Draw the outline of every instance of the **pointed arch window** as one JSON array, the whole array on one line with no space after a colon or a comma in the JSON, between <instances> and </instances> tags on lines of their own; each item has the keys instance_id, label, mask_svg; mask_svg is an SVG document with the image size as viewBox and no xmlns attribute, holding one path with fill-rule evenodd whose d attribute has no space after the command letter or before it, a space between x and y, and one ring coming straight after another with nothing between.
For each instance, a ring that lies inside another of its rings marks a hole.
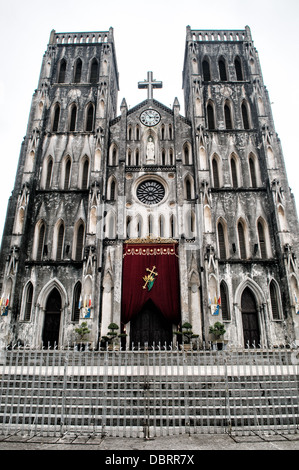
<instances>
[{"instance_id":1,"label":"pointed arch window","mask_svg":"<svg viewBox=\"0 0 299 470\"><path fill-rule=\"evenodd\" d=\"M220 286L221 309L222 311L222 320L226 321L231 320L231 318L229 304L228 289L226 283L223 281L221 281Z\"/></svg>"},{"instance_id":2,"label":"pointed arch window","mask_svg":"<svg viewBox=\"0 0 299 470\"><path fill-rule=\"evenodd\" d=\"M229 104L227 103L225 103L224 109L225 121L225 125L227 130L231 130L233 126L232 125L232 121L231 108Z\"/></svg>"},{"instance_id":3,"label":"pointed arch window","mask_svg":"<svg viewBox=\"0 0 299 470\"><path fill-rule=\"evenodd\" d=\"M212 104L210 103L209 102L207 106L207 110L208 128L210 130L215 130L215 123L214 112L214 108Z\"/></svg>"},{"instance_id":4,"label":"pointed arch window","mask_svg":"<svg viewBox=\"0 0 299 470\"><path fill-rule=\"evenodd\" d=\"M142 219L140 215L137 218L137 237L140 238L141 238L142 234Z\"/></svg>"},{"instance_id":5,"label":"pointed arch window","mask_svg":"<svg viewBox=\"0 0 299 470\"><path fill-rule=\"evenodd\" d=\"M173 215L171 215L170 220L170 236L171 238L175 238L176 234L175 220L175 216Z\"/></svg>"},{"instance_id":6,"label":"pointed arch window","mask_svg":"<svg viewBox=\"0 0 299 470\"><path fill-rule=\"evenodd\" d=\"M70 122L70 126L69 128L70 132L71 132L75 131L76 127L77 109L77 107L74 103L71 108Z\"/></svg>"},{"instance_id":7,"label":"pointed arch window","mask_svg":"<svg viewBox=\"0 0 299 470\"><path fill-rule=\"evenodd\" d=\"M136 140L139 141L140 139L140 129L138 124L136 127Z\"/></svg>"},{"instance_id":8,"label":"pointed arch window","mask_svg":"<svg viewBox=\"0 0 299 470\"><path fill-rule=\"evenodd\" d=\"M192 211L190 215L190 226L191 234L189 235L194 236L195 236L195 215L193 211Z\"/></svg>"},{"instance_id":9,"label":"pointed arch window","mask_svg":"<svg viewBox=\"0 0 299 470\"><path fill-rule=\"evenodd\" d=\"M186 182L186 198L187 200L191 200L191 184L189 179L187 179Z\"/></svg>"},{"instance_id":10,"label":"pointed arch window","mask_svg":"<svg viewBox=\"0 0 299 470\"><path fill-rule=\"evenodd\" d=\"M53 161L51 157L48 161L46 170L46 174L45 189L50 189L52 177L53 167Z\"/></svg>"},{"instance_id":11,"label":"pointed arch window","mask_svg":"<svg viewBox=\"0 0 299 470\"><path fill-rule=\"evenodd\" d=\"M173 149L170 149L169 152L170 161L170 165L174 165L173 153Z\"/></svg>"},{"instance_id":12,"label":"pointed arch window","mask_svg":"<svg viewBox=\"0 0 299 470\"><path fill-rule=\"evenodd\" d=\"M90 77L90 83L94 84L98 82L98 61L95 59L94 58L91 64Z\"/></svg>"},{"instance_id":13,"label":"pointed arch window","mask_svg":"<svg viewBox=\"0 0 299 470\"><path fill-rule=\"evenodd\" d=\"M220 80L223 81L227 81L227 77L226 64L224 59L222 58L220 58L218 62L219 70Z\"/></svg>"},{"instance_id":14,"label":"pointed arch window","mask_svg":"<svg viewBox=\"0 0 299 470\"><path fill-rule=\"evenodd\" d=\"M131 216L127 216L126 221L126 234L127 238L129 238L130 239L132 235L132 218Z\"/></svg>"},{"instance_id":15,"label":"pointed arch window","mask_svg":"<svg viewBox=\"0 0 299 470\"><path fill-rule=\"evenodd\" d=\"M74 81L75 83L79 83L81 82L82 68L82 61L79 57L78 60L76 62L75 68Z\"/></svg>"},{"instance_id":16,"label":"pointed arch window","mask_svg":"<svg viewBox=\"0 0 299 470\"><path fill-rule=\"evenodd\" d=\"M29 282L26 287L25 298L24 320L25 321L30 321L32 308L33 290L33 286L31 282Z\"/></svg>"},{"instance_id":17,"label":"pointed arch window","mask_svg":"<svg viewBox=\"0 0 299 470\"><path fill-rule=\"evenodd\" d=\"M222 259L226 259L226 250L225 235L224 228L221 222L219 222L217 226L218 238L219 254L219 258Z\"/></svg>"},{"instance_id":18,"label":"pointed arch window","mask_svg":"<svg viewBox=\"0 0 299 470\"><path fill-rule=\"evenodd\" d=\"M52 130L53 132L57 132L58 130L59 121L60 117L60 105L57 103L55 106L54 110L54 114Z\"/></svg>"},{"instance_id":19,"label":"pointed arch window","mask_svg":"<svg viewBox=\"0 0 299 470\"><path fill-rule=\"evenodd\" d=\"M89 168L89 160L86 158L84 161L83 165L82 174L82 180L81 189L87 189L88 187Z\"/></svg>"},{"instance_id":20,"label":"pointed arch window","mask_svg":"<svg viewBox=\"0 0 299 470\"><path fill-rule=\"evenodd\" d=\"M187 214L186 227L186 237L189 238L195 237L195 215L193 211L191 211Z\"/></svg>"},{"instance_id":21,"label":"pointed arch window","mask_svg":"<svg viewBox=\"0 0 299 470\"><path fill-rule=\"evenodd\" d=\"M79 280L74 287L73 297L72 316L72 321L76 323L78 323L80 319L80 307L81 287L81 283Z\"/></svg>"},{"instance_id":22,"label":"pointed arch window","mask_svg":"<svg viewBox=\"0 0 299 470\"><path fill-rule=\"evenodd\" d=\"M109 165L114 166L118 165L117 164L118 156L118 149L115 144L112 144L110 148L109 155Z\"/></svg>"},{"instance_id":23,"label":"pointed arch window","mask_svg":"<svg viewBox=\"0 0 299 470\"><path fill-rule=\"evenodd\" d=\"M245 130L251 129L250 128L249 120L248 107L244 101L243 100L241 107L242 116L243 126Z\"/></svg>"},{"instance_id":24,"label":"pointed arch window","mask_svg":"<svg viewBox=\"0 0 299 470\"><path fill-rule=\"evenodd\" d=\"M254 188L258 187L257 186L257 180L256 175L255 164L254 160L251 155L249 158L249 166L251 181L251 186Z\"/></svg>"},{"instance_id":25,"label":"pointed arch window","mask_svg":"<svg viewBox=\"0 0 299 470\"><path fill-rule=\"evenodd\" d=\"M62 59L60 63L59 72L58 83L65 83L66 73L66 60L64 59Z\"/></svg>"},{"instance_id":26,"label":"pointed arch window","mask_svg":"<svg viewBox=\"0 0 299 470\"><path fill-rule=\"evenodd\" d=\"M210 67L209 61L206 59L204 59L202 63L203 75L203 80L205 81L209 81L211 80Z\"/></svg>"},{"instance_id":27,"label":"pointed arch window","mask_svg":"<svg viewBox=\"0 0 299 470\"><path fill-rule=\"evenodd\" d=\"M116 184L114 179L111 180L110 191L110 201L115 201L116 189Z\"/></svg>"},{"instance_id":28,"label":"pointed arch window","mask_svg":"<svg viewBox=\"0 0 299 470\"><path fill-rule=\"evenodd\" d=\"M258 237L259 241L260 253L262 259L266 259L267 257L266 243L264 229L263 225L260 220L259 222L258 220Z\"/></svg>"},{"instance_id":29,"label":"pointed arch window","mask_svg":"<svg viewBox=\"0 0 299 470\"><path fill-rule=\"evenodd\" d=\"M279 320L280 318L280 308L279 295L279 291L278 287L274 281L275 280L272 280L269 287L270 291L270 298L271 302L272 316L273 320Z\"/></svg>"},{"instance_id":30,"label":"pointed arch window","mask_svg":"<svg viewBox=\"0 0 299 470\"><path fill-rule=\"evenodd\" d=\"M140 150L136 149L135 156L135 162L136 166L139 166L140 163L139 158L139 151Z\"/></svg>"},{"instance_id":31,"label":"pointed arch window","mask_svg":"<svg viewBox=\"0 0 299 470\"><path fill-rule=\"evenodd\" d=\"M153 234L153 217L154 216L150 215L148 217L148 233L149 235Z\"/></svg>"},{"instance_id":32,"label":"pointed arch window","mask_svg":"<svg viewBox=\"0 0 299 470\"><path fill-rule=\"evenodd\" d=\"M83 222L81 223L80 223L77 229L76 239L75 256L75 261L81 261L83 256L83 251L84 231L84 226Z\"/></svg>"},{"instance_id":33,"label":"pointed arch window","mask_svg":"<svg viewBox=\"0 0 299 470\"><path fill-rule=\"evenodd\" d=\"M166 162L166 154L164 148L162 151L162 165L165 166Z\"/></svg>"},{"instance_id":34,"label":"pointed arch window","mask_svg":"<svg viewBox=\"0 0 299 470\"><path fill-rule=\"evenodd\" d=\"M38 228L37 247L36 256L36 260L40 261L41 260L42 260L44 252L45 233L45 226L44 222L41 222Z\"/></svg>"},{"instance_id":35,"label":"pointed arch window","mask_svg":"<svg viewBox=\"0 0 299 470\"><path fill-rule=\"evenodd\" d=\"M185 180L185 198L188 200L192 200L194 197L193 180L192 182L191 176L187 176Z\"/></svg>"},{"instance_id":36,"label":"pointed arch window","mask_svg":"<svg viewBox=\"0 0 299 470\"><path fill-rule=\"evenodd\" d=\"M63 252L64 234L64 225L65 224L61 223L58 230L57 239L57 245L56 256L56 260L59 261L63 259Z\"/></svg>"},{"instance_id":37,"label":"pointed arch window","mask_svg":"<svg viewBox=\"0 0 299 470\"><path fill-rule=\"evenodd\" d=\"M94 113L94 107L92 103L90 103L87 108L86 115L86 130L87 132L91 132L93 131Z\"/></svg>"},{"instance_id":38,"label":"pointed arch window","mask_svg":"<svg viewBox=\"0 0 299 470\"><path fill-rule=\"evenodd\" d=\"M71 160L72 159L68 158L67 159L65 162L64 180L64 190L68 190L70 185L70 180L71 164Z\"/></svg>"},{"instance_id":39,"label":"pointed arch window","mask_svg":"<svg viewBox=\"0 0 299 470\"><path fill-rule=\"evenodd\" d=\"M242 81L243 79L243 74L242 69L241 62L239 57L236 57L234 63L235 67L236 75L238 81Z\"/></svg>"},{"instance_id":40,"label":"pointed arch window","mask_svg":"<svg viewBox=\"0 0 299 470\"><path fill-rule=\"evenodd\" d=\"M189 146L188 143L185 143L183 149L184 164L187 165L191 164L191 151Z\"/></svg>"},{"instance_id":41,"label":"pointed arch window","mask_svg":"<svg viewBox=\"0 0 299 470\"><path fill-rule=\"evenodd\" d=\"M232 184L233 188L237 188L238 186L237 169L237 167L236 162L234 157L231 157L230 164L231 162L231 172Z\"/></svg>"},{"instance_id":42,"label":"pointed arch window","mask_svg":"<svg viewBox=\"0 0 299 470\"><path fill-rule=\"evenodd\" d=\"M246 251L246 247L245 234L244 227L241 221L238 224L238 231L239 249L240 259L245 259L247 258Z\"/></svg>"},{"instance_id":43,"label":"pointed arch window","mask_svg":"<svg viewBox=\"0 0 299 470\"><path fill-rule=\"evenodd\" d=\"M159 220L159 229L160 237L162 237L162 239L165 235L164 229L165 229L164 219L163 215L160 215Z\"/></svg>"},{"instance_id":44,"label":"pointed arch window","mask_svg":"<svg viewBox=\"0 0 299 470\"><path fill-rule=\"evenodd\" d=\"M212 166L213 180L213 184L214 188L218 188L220 187L219 174L218 163L216 158L213 158L212 161Z\"/></svg>"},{"instance_id":45,"label":"pointed arch window","mask_svg":"<svg viewBox=\"0 0 299 470\"><path fill-rule=\"evenodd\" d=\"M132 162L131 157L132 154L130 149L129 148L127 155L127 162L128 166L131 166Z\"/></svg>"}]
</instances>

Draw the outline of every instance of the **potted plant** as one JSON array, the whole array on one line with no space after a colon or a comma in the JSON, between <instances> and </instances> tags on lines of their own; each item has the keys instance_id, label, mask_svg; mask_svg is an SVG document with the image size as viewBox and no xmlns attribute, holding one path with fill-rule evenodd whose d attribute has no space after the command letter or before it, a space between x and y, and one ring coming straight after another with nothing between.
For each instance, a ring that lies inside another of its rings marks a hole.
<instances>
[{"instance_id":1,"label":"potted plant","mask_svg":"<svg viewBox=\"0 0 299 470\"><path fill-rule=\"evenodd\" d=\"M122 338L127 336L127 334L126 333L122 333L118 334L117 331L120 327L115 323L110 323L108 327L109 331L108 330L107 336L102 336L102 341L104 341L104 343L108 343L108 349L112 350L117 349L119 349L119 343L118 338Z\"/></svg>"},{"instance_id":2,"label":"potted plant","mask_svg":"<svg viewBox=\"0 0 299 470\"><path fill-rule=\"evenodd\" d=\"M198 335L193 333L192 329L192 325L188 322L185 322L182 326L180 331L175 331L174 334L181 338L182 342L181 348L185 350L190 350L192 347L192 339L198 338L200 336Z\"/></svg>"},{"instance_id":3,"label":"potted plant","mask_svg":"<svg viewBox=\"0 0 299 470\"><path fill-rule=\"evenodd\" d=\"M90 331L87 325L87 322L82 322L80 326L75 329L75 331L77 335L79 340L74 344L79 345L81 345L80 346L88 344L89 346L89 341L85 341L85 337L90 333Z\"/></svg>"},{"instance_id":4,"label":"potted plant","mask_svg":"<svg viewBox=\"0 0 299 470\"><path fill-rule=\"evenodd\" d=\"M222 338L226 332L224 324L220 322L216 322L213 326L210 326L209 331L210 334L213 335L214 339L213 344L218 350L221 350L227 342Z\"/></svg>"}]
</instances>

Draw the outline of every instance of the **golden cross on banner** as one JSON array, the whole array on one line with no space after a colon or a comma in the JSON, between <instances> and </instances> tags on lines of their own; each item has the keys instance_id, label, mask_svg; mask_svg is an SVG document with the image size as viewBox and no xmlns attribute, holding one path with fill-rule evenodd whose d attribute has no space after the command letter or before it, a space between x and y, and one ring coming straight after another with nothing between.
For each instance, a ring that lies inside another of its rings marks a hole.
<instances>
[{"instance_id":1,"label":"golden cross on banner","mask_svg":"<svg viewBox=\"0 0 299 470\"><path fill-rule=\"evenodd\" d=\"M159 273L155 272L156 266L152 266L154 267L152 269L146 268L146 272L147 270L149 273L148 275L143 277L144 282L145 280L145 286L144 284L143 289L147 289L146 288L149 282L152 283L154 282L155 278L155 276L158 276L158 274ZM149 291L152 286L152 284L149 288Z\"/></svg>"}]
</instances>

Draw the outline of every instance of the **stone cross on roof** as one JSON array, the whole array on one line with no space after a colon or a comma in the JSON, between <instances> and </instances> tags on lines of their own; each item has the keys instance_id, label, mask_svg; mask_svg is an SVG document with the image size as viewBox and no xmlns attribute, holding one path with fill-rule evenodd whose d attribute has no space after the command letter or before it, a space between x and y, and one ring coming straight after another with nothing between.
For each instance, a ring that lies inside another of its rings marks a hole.
<instances>
[{"instance_id":1,"label":"stone cross on roof","mask_svg":"<svg viewBox=\"0 0 299 470\"><path fill-rule=\"evenodd\" d=\"M148 92L148 99L153 99L153 88L162 88L162 83L161 81L157 81L154 79L153 78L153 72L149 71L151 72L147 72L147 80L145 80L142 82L138 82L138 88L147 88Z\"/></svg>"}]
</instances>

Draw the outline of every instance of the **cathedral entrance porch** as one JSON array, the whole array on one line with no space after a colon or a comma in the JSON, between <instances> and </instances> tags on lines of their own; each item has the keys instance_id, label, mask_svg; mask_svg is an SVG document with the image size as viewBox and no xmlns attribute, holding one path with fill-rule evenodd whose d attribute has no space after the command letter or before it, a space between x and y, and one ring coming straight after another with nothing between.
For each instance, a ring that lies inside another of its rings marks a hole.
<instances>
[{"instance_id":1,"label":"cathedral entrance porch","mask_svg":"<svg viewBox=\"0 0 299 470\"><path fill-rule=\"evenodd\" d=\"M157 307L150 298L143 306L140 312L131 320L130 329L130 347L137 347L142 349L147 345L150 347L154 345L169 346L172 341L172 326L171 322L167 321L160 310Z\"/></svg>"},{"instance_id":2,"label":"cathedral entrance porch","mask_svg":"<svg viewBox=\"0 0 299 470\"><path fill-rule=\"evenodd\" d=\"M123 265L121 317L122 325L129 325L130 334L129 339L130 347L144 348L147 344L150 348L153 344L170 346L173 339L173 325L178 326L181 320L179 276L178 262L179 258L177 244L173 242L151 242L145 243L125 243L123 254Z\"/></svg>"}]
</instances>

